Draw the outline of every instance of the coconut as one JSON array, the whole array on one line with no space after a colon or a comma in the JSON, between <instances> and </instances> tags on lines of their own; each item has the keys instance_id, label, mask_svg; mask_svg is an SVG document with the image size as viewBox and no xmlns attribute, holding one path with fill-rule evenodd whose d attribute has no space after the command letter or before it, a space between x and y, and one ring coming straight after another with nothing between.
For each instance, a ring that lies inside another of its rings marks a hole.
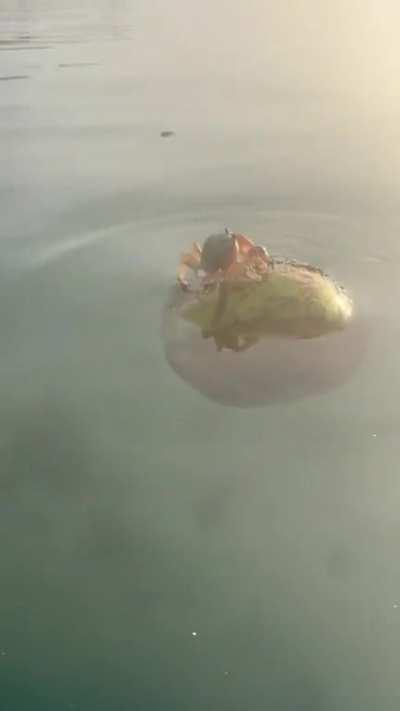
<instances>
[{"instance_id":1,"label":"coconut","mask_svg":"<svg viewBox=\"0 0 400 711\"><path fill-rule=\"evenodd\" d=\"M177 288L172 291L164 315L164 339L167 360L178 375L206 396L226 405L246 407L296 399L322 392L345 382L362 359L366 343L366 329L360 316L355 314L352 300L345 290L317 268L290 260L275 260L273 269L255 279L232 280L226 279L205 289L200 286L193 291L183 292Z\"/></svg>"},{"instance_id":2,"label":"coconut","mask_svg":"<svg viewBox=\"0 0 400 711\"><path fill-rule=\"evenodd\" d=\"M274 268L263 274L255 274L243 279L235 280L226 280L214 284L208 289L197 289L181 308L181 317L199 326L204 336L214 336L218 348L242 349L269 334L277 334L301 337L314 337L343 328L353 315L353 303L348 294L322 271L309 265L287 260L274 261Z\"/></svg>"}]
</instances>

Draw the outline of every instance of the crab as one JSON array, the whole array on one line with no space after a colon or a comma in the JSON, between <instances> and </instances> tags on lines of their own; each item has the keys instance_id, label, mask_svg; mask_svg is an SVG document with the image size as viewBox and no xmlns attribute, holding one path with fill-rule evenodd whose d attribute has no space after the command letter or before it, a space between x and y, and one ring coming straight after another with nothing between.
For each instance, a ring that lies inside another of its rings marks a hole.
<instances>
[{"instance_id":1,"label":"crab","mask_svg":"<svg viewBox=\"0 0 400 711\"><path fill-rule=\"evenodd\" d=\"M206 239L202 249L196 241L192 246L191 251L182 255L178 269L177 280L183 290L190 290L190 283L188 279L190 271L194 272L200 279L200 286L204 288L227 281L243 281L254 280L259 281L262 277L273 265L273 261L265 248L256 244L248 237L239 233L234 233L226 228L224 233L212 235Z\"/></svg>"}]
</instances>

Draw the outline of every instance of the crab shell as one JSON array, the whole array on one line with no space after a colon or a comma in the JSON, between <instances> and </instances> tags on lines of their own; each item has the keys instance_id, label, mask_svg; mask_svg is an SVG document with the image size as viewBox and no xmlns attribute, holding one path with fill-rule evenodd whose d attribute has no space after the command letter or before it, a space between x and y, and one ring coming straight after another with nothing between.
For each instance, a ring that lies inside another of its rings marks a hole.
<instances>
[{"instance_id":1,"label":"crab shell","mask_svg":"<svg viewBox=\"0 0 400 711\"><path fill-rule=\"evenodd\" d=\"M237 247L235 241L234 236L226 233L210 235L205 241L202 249L200 263L200 268L207 273L216 272L218 269L225 270L234 262L237 254Z\"/></svg>"}]
</instances>

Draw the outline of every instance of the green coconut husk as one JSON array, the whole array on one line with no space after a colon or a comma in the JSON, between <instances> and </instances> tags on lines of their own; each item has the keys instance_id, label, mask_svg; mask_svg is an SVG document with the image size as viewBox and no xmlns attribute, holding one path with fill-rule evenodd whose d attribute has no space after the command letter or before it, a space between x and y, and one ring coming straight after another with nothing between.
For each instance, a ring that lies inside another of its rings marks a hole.
<instances>
[{"instance_id":1,"label":"green coconut husk","mask_svg":"<svg viewBox=\"0 0 400 711\"><path fill-rule=\"evenodd\" d=\"M258 275L259 280L245 279L238 281L226 280L207 289L197 289L184 305L181 313L184 319L200 327L205 337L214 337L218 347L240 350L250 346L264 336L271 334L277 334L307 338L319 336L343 328L352 316L353 304L347 293L325 274L318 269L309 265L286 260L274 262L274 268L262 275Z\"/></svg>"}]
</instances>

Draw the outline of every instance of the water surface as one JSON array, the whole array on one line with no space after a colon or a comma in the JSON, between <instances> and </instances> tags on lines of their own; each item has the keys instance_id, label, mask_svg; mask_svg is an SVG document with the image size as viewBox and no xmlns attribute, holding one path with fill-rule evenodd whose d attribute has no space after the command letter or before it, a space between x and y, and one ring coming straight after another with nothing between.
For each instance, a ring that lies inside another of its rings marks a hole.
<instances>
[{"instance_id":1,"label":"water surface","mask_svg":"<svg viewBox=\"0 0 400 711\"><path fill-rule=\"evenodd\" d=\"M399 210L400 173L398 76L400 67L397 33L400 10L394 0L321 4L315 1L270 3L161 3L92 1L61 3L5 1L0 8L0 197L2 220L0 251L1 514L0 677L4 708L8 711L80 710L214 711L398 711L400 631L398 388ZM351 288L369 333L368 351L352 378L339 388L309 399L244 410L216 404L184 384L167 365L161 334L161 316L180 250L226 225L251 234L274 252L317 263Z\"/></svg>"}]
</instances>

